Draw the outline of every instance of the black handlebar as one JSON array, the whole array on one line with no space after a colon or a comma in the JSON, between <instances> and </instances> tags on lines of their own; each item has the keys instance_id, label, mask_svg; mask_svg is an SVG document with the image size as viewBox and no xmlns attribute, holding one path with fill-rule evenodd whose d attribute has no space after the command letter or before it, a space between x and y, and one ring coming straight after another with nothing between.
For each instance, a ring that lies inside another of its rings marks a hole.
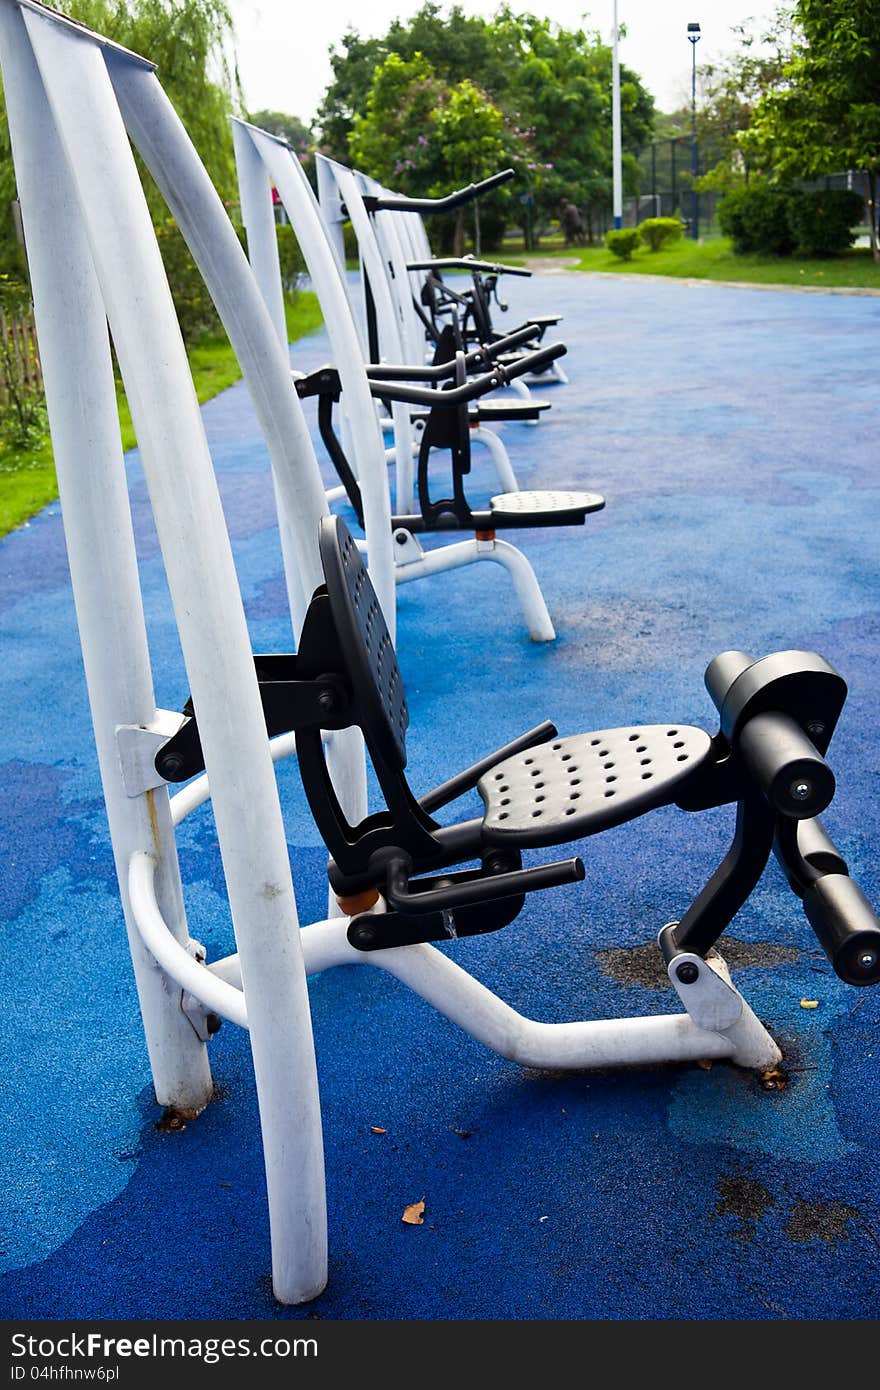
<instances>
[{"instance_id":1,"label":"black handlebar","mask_svg":"<svg viewBox=\"0 0 880 1390\"><path fill-rule=\"evenodd\" d=\"M446 782L434 788L418 799L423 810L430 813L456 799L465 792L472 789L484 775L506 759L547 742L558 734L556 727L550 720L543 722L482 759Z\"/></svg>"},{"instance_id":2,"label":"black handlebar","mask_svg":"<svg viewBox=\"0 0 880 1390\"><path fill-rule=\"evenodd\" d=\"M531 271L523 267L516 267L501 263L490 263L476 260L468 256L461 258L441 258L407 263L407 271L428 271L461 270L473 273L498 275L505 274L527 278L531 278Z\"/></svg>"},{"instance_id":3,"label":"black handlebar","mask_svg":"<svg viewBox=\"0 0 880 1390\"><path fill-rule=\"evenodd\" d=\"M372 396L430 409L434 407L451 408L467 403L503 386L511 379L535 371L568 352L564 343L548 345L524 356L517 361L471 379L456 387L442 390L402 385L384 380L368 379Z\"/></svg>"},{"instance_id":4,"label":"black handlebar","mask_svg":"<svg viewBox=\"0 0 880 1390\"><path fill-rule=\"evenodd\" d=\"M395 859L389 866L385 897L390 908L404 915L421 915L439 911L448 911L520 895L528 892L580 881L585 878L585 869L580 857L545 865L456 882L452 876L446 884L418 892L418 879L411 884L417 891L411 892L407 862Z\"/></svg>"},{"instance_id":5,"label":"black handlebar","mask_svg":"<svg viewBox=\"0 0 880 1390\"><path fill-rule=\"evenodd\" d=\"M477 183L473 183L444 197L435 199L425 198L408 198L390 194L386 196L366 195L363 200L368 211L409 211L430 214L448 212L476 198L513 178L516 174L512 168L508 168Z\"/></svg>"},{"instance_id":6,"label":"black handlebar","mask_svg":"<svg viewBox=\"0 0 880 1390\"><path fill-rule=\"evenodd\" d=\"M382 363L367 363L366 368L368 376L374 380L403 381L443 381L455 375L456 363L454 358L444 362L419 367ZM525 324L518 330L466 354L465 363L467 370L471 371L524 344L534 340L535 333L533 324Z\"/></svg>"}]
</instances>

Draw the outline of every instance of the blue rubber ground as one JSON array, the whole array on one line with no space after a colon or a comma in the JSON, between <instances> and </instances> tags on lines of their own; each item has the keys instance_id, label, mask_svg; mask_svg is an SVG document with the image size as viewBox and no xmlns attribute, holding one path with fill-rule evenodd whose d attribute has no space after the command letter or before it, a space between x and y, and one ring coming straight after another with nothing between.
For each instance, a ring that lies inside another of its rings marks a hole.
<instances>
[{"instance_id":1,"label":"blue rubber ground","mask_svg":"<svg viewBox=\"0 0 880 1390\"><path fill-rule=\"evenodd\" d=\"M2 892L4 1257L2 1311L12 1317L217 1317L645 1319L876 1318L880 1261L878 1200L880 993L847 988L833 976L775 865L732 927L738 984L785 1047L790 1089L771 1093L725 1064L584 1076L528 1074L490 1054L378 971L337 969L311 983L325 1127L331 1250L330 1287L310 1309L280 1310L270 1296L266 1205L248 1038L227 1024L211 1047L219 1099L181 1134L159 1133L123 931L95 760L58 510L54 506L0 544L3 860ZM606 493L608 508L580 529L523 536L559 630L555 644L531 645L518 619L506 575L488 565L401 589L399 650L411 708L410 775L422 790L546 716L567 733L635 721L713 723L702 670L721 649L816 648L841 669L852 689L831 753L840 789L826 820L867 893L878 903L878 530L876 347L880 299L558 275L514 284L512 312L564 312L571 385L552 389L553 412L537 429L509 425L504 433L523 486L583 485ZM652 980L650 943L660 925L680 913L724 850L731 814L664 811L583 845L587 883L535 897L505 932L456 946L454 956L521 1010L544 1020L668 1012L676 1000ZM265 455L241 385L204 408L257 650L290 645ZM187 692L137 458L129 466L160 705L178 709ZM232 947L210 815L200 812L180 832L191 929L217 955ZM291 767L281 773L301 918L322 916L324 858ZM307 369L328 357L321 335L296 346L293 360ZM400 1222L405 1205L426 1201L422 1228ZM474 495L492 490L486 461L475 461Z\"/></svg>"}]
</instances>

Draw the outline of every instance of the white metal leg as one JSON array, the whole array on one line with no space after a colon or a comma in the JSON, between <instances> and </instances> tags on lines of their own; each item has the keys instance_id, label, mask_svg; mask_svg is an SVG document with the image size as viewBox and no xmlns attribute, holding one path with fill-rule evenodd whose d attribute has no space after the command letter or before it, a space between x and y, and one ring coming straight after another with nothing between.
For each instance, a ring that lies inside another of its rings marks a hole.
<instances>
[{"instance_id":1,"label":"white metal leg","mask_svg":"<svg viewBox=\"0 0 880 1390\"><path fill-rule=\"evenodd\" d=\"M395 569L395 578L398 584L407 583L425 576L459 568L472 563L490 561L499 564L510 573L531 638L535 641L553 641L556 635L543 595L531 564L522 552L509 543L495 539L486 541L468 540L426 551L422 550L418 558L398 563Z\"/></svg>"},{"instance_id":2,"label":"white metal leg","mask_svg":"<svg viewBox=\"0 0 880 1390\"><path fill-rule=\"evenodd\" d=\"M523 1067L577 1070L727 1058L748 1069L768 1070L782 1060L780 1051L737 990L733 992L742 1009L742 1020L728 1027L710 1028L699 1026L687 1013L637 1018L579 1021L551 1024L539 1022L519 1014L443 953L426 944L366 953L351 948L346 937L347 921L314 923L302 929L302 941L307 974L316 974L337 965L369 965L388 972L489 1049ZM212 965L207 973L234 987L240 972L234 955ZM727 974L722 961L715 966Z\"/></svg>"},{"instance_id":3,"label":"white metal leg","mask_svg":"<svg viewBox=\"0 0 880 1390\"><path fill-rule=\"evenodd\" d=\"M212 781L214 811L246 993L251 1001L251 1042L259 1098L273 1244L273 1278L277 1295L285 1303L313 1298L326 1282L326 1223L320 1113L308 1001L286 843L248 635L216 483L173 306L128 141L100 49L64 25L28 9L22 12L74 181L136 429L205 754Z\"/></svg>"},{"instance_id":4,"label":"white metal leg","mask_svg":"<svg viewBox=\"0 0 880 1390\"><path fill-rule=\"evenodd\" d=\"M470 431L471 440L482 444L488 449L503 492L514 492L519 491L519 485L506 448L499 436L489 429L481 425Z\"/></svg>"},{"instance_id":5,"label":"white metal leg","mask_svg":"<svg viewBox=\"0 0 880 1390\"><path fill-rule=\"evenodd\" d=\"M117 725L149 723L156 714L120 436L106 319L75 192L19 11L8 4L0 5L0 42L7 107L29 254L29 263L73 589L109 825L156 1096L160 1104L198 1112L211 1100L212 1084L206 1050L179 1009L179 994L144 949L133 923L125 866L131 853L139 849L159 855L158 900L172 939L185 944L188 935L167 795L160 791L129 799L123 782L115 735Z\"/></svg>"}]
</instances>

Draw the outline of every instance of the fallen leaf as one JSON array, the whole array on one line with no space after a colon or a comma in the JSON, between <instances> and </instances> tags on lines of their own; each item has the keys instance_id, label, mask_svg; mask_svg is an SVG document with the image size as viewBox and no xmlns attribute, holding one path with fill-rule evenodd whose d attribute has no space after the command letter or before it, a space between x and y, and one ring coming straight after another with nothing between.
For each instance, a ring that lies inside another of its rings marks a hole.
<instances>
[{"instance_id":1,"label":"fallen leaf","mask_svg":"<svg viewBox=\"0 0 880 1390\"><path fill-rule=\"evenodd\" d=\"M374 1134L381 1135L386 1134L387 1130L384 1128L376 1126L370 1126L370 1132Z\"/></svg>"},{"instance_id":2,"label":"fallen leaf","mask_svg":"<svg viewBox=\"0 0 880 1390\"><path fill-rule=\"evenodd\" d=\"M421 1200L417 1202L409 1205L405 1209L402 1216L402 1220L405 1224L416 1225L420 1225L424 1224L423 1214L425 1210L425 1201Z\"/></svg>"},{"instance_id":3,"label":"fallen leaf","mask_svg":"<svg viewBox=\"0 0 880 1390\"><path fill-rule=\"evenodd\" d=\"M472 1131L458 1128L456 1127L452 1127L452 1132L462 1139L467 1139L471 1137Z\"/></svg>"},{"instance_id":4,"label":"fallen leaf","mask_svg":"<svg viewBox=\"0 0 880 1390\"><path fill-rule=\"evenodd\" d=\"M800 1007L803 1009L808 1009L810 1010L818 1008L819 1004L819 1000L813 1000L802 998L800 1001Z\"/></svg>"}]
</instances>

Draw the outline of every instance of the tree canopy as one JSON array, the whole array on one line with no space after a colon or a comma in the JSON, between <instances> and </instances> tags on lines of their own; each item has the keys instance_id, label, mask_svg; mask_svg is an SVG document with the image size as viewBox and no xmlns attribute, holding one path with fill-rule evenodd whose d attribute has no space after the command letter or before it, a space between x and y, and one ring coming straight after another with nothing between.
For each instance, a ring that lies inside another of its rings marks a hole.
<instances>
[{"instance_id":1,"label":"tree canopy","mask_svg":"<svg viewBox=\"0 0 880 1390\"><path fill-rule=\"evenodd\" d=\"M780 178L811 177L850 169L864 172L874 255L880 260L877 244L877 182L880 171L880 0L797 0L794 13L795 41L791 61L784 67L782 83L762 96L748 130L741 136L741 146L755 159Z\"/></svg>"},{"instance_id":2,"label":"tree canopy","mask_svg":"<svg viewBox=\"0 0 880 1390\"><path fill-rule=\"evenodd\" d=\"M230 13L224 0L65 0L65 13L156 63L162 85L177 111L221 196L232 202L237 196L229 113L240 105L237 76L229 56L233 29ZM14 230L9 207L16 187L4 104L0 93L0 246L4 246L6 263L16 260ZM168 219L167 209L151 180L144 178L145 191L155 220Z\"/></svg>"},{"instance_id":3,"label":"tree canopy","mask_svg":"<svg viewBox=\"0 0 880 1390\"><path fill-rule=\"evenodd\" d=\"M324 146L337 158L359 162L370 172L406 184L409 175L438 174L430 159L437 157L448 172L454 164L465 179L478 178L491 159L514 163L529 184L529 191L546 210L557 207L562 194L580 203L611 201L611 50L596 33L564 29L550 20L502 6L491 19L467 15L455 4L447 15L429 0L410 21L394 21L385 37L364 39L351 28L331 55L333 75L318 116ZM621 69L623 144L627 155L625 177L632 187L637 178L634 154L651 136L654 102L634 72ZM417 145L420 135L430 144L441 138L446 154ZM456 154L450 153L454 129Z\"/></svg>"}]
</instances>

